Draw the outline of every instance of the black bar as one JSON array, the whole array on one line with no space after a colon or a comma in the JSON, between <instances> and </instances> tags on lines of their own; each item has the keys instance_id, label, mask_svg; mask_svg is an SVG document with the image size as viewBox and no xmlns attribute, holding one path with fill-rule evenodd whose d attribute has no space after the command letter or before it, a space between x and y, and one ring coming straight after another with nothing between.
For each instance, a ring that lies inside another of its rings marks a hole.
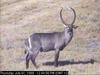
<instances>
[{"instance_id":1,"label":"black bar","mask_svg":"<svg viewBox=\"0 0 100 75\"><path fill-rule=\"evenodd\" d=\"M68 71L0 71L0 75L68 75Z\"/></svg>"}]
</instances>

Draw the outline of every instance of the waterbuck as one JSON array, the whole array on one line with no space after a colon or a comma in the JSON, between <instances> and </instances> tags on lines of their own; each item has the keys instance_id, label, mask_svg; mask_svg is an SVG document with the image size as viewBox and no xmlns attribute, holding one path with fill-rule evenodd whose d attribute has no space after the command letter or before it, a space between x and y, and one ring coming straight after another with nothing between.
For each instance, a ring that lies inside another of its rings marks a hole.
<instances>
[{"instance_id":1,"label":"waterbuck","mask_svg":"<svg viewBox=\"0 0 100 75\"><path fill-rule=\"evenodd\" d=\"M26 68L30 67L29 66L29 61L31 60L35 67L37 68L38 66L36 64L35 60L37 56L39 53L40 52L47 52L53 50L55 51L55 62L54 64L57 68L58 64L58 60L60 51L63 50L66 45L68 45L68 44L71 40L73 36L73 28L77 28L73 25L74 23L76 18L76 14L74 9L73 8L69 8L73 11L74 15L74 18L71 24L64 23L66 22L63 20L62 13L63 7L60 11L60 16L62 22L63 22L65 29L64 27L64 31L60 32L45 33L33 33L30 37L25 40L25 44L26 56Z\"/></svg>"}]
</instances>

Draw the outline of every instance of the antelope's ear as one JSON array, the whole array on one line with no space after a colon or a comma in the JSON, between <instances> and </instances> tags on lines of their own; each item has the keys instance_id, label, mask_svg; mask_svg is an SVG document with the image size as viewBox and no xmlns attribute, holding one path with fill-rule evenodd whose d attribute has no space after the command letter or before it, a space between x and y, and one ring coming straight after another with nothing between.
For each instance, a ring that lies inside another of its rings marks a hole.
<instances>
[{"instance_id":1,"label":"antelope's ear","mask_svg":"<svg viewBox=\"0 0 100 75\"><path fill-rule=\"evenodd\" d=\"M73 24L73 28L76 29L79 27L74 25Z\"/></svg>"}]
</instances>

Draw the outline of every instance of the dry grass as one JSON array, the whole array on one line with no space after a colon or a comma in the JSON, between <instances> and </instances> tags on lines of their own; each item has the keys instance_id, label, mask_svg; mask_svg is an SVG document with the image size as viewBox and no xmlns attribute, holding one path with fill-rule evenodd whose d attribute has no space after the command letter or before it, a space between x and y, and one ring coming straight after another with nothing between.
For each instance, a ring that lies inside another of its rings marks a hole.
<instances>
[{"instance_id":1,"label":"dry grass","mask_svg":"<svg viewBox=\"0 0 100 75\"><path fill-rule=\"evenodd\" d=\"M79 26L77 30L75 30L73 39L67 47L61 52L59 61L60 65L60 66L56 68L52 65L54 58L54 52L42 53L39 54L36 61L37 63L40 67L37 69L35 69L31 62L30 63L30 68L26 70L68 70L69 71L71 75L90 74L100 74L100 0L1 0L0 3L0 12L1 10L0 17L0 70L25 70L26 72L25 66L25 62L18 62L16 59L20 58L23 54L24 56L24 49L23 47L24 43L23 43L25 38L26 38L31 34L37 32L46 32L61 31L63 30L63 26L60 20L59 16L59 12L61 8L62 7L66 8L68 6L73 7L76 11L77 15L77 19L76 20L75 25ZM94 59L92 60L97 61L93 63L95 64L91 64L91 59ZM66 22L71 21L71 18L68 18ZM67 16L71 14L65 14L64 12L64 16ZM48 65L43 65L42 63L46 63ZM49 66L48 64L49 62Z\"/></svg>"}]
</instances>

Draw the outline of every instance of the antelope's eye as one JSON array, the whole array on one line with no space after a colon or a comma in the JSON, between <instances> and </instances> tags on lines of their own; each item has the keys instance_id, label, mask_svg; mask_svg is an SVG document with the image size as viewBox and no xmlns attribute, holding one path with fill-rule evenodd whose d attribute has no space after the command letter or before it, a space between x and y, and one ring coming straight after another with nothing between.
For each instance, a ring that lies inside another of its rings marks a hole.
<instances>
[{"instance_id":1,"label":"antelope's eye","mask_svg":"<svg viewBox=\"0 0 100 75\"><path fill-rule=\"evenodd\" d=\"M72 29L70 28L69 27L68 32L72 32Z\"/></svg>"}]
</instances>

